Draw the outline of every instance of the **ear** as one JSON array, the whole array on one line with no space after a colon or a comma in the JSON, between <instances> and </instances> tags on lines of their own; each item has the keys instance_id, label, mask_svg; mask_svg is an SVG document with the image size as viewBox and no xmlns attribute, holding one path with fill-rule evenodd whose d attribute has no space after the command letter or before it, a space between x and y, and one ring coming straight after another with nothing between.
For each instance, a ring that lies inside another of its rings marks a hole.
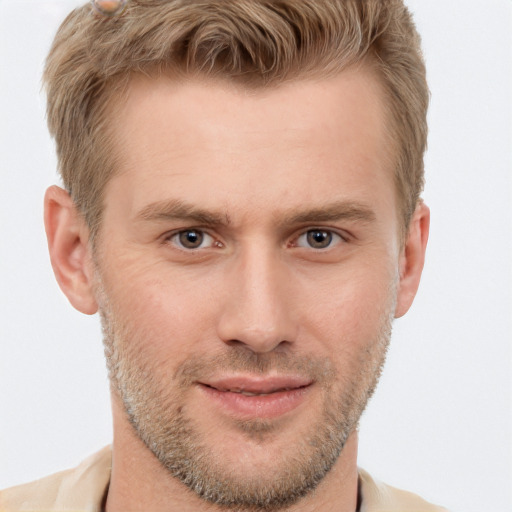
<instances>
[{"instance_id":1,"label":"ear","mask_svg":"<svg viewBox=\"0 0 512 512\"><path fill-rule=\"evenodd\" d=\"M406 240L400 256L400 278L397 297L397 303L395 311L395 319L403 316L409 309L417 292L424 264L426 247L429 233L430 215L429 209L422 201L417 206L410 223Z\"/></svg>"},{"instance_id":2,"label":"ear","mask_svg":"<svg viewBox=\"0 0 512 512\"><path fill-rule=\"evenodd\" d=\"M53 186L46 191L44 202L44 219L51 263L57 281L61 289L73 306L79 311L86 314L94 314L98 308L93 292L94 267L89 245L89 230L82 215L78 212L74 203L68 193L59 187Z\"/></svg>"}]
</instances>

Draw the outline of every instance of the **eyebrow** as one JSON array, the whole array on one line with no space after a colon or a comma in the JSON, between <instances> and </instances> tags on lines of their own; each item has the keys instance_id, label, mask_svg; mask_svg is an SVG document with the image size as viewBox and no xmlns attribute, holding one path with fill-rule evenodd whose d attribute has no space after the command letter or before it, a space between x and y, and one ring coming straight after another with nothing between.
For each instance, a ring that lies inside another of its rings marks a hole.
<instances>
[{"instance_id":1,"label":"eyebrow","mask_svg":"<svg viewBox=\"0 0 512 512\"><path fill-rule=\"evenodd\" d=\"M307 210L299 207L285 212L278 222L281 225L291 225L346 220L370 223L376 220L376 214L371 208L361 203L350 201L339 201ZM181 220L192 221L198 224L210 226L229 225L231 221L227 212L218 212L206 210L181 200L172 199L149 204L137 213L135 219L145 221L158 221Z\"/></svg>"},{"instance_id":2,"label":"eyebrow","mask_svg":"<svg viewBox=\"0 0 512 512\"><path fill-rule=\"evenodd\" d=\"M136 214L136 219L147 221L185 220L193 221L199 224L206 225L226 225L230 224L229 215L218 212L214 212L203 209L187 203L181 200L170 199L172 200L161 201L149 204Z\"/></svg>"},{"instance_id":3,"label":"eyebrow","mask_svg":"<svg viewBox=\"0 0 512 512\"><path fill-rule=\"evenodd\" d=\"M365 223L369 223L376 220L376 214L371 208L361 203L349 201L339 201L305 211L290 212L290 214L287 218L286 223L292 224L296 224L314 222L324 222L344 220L353 221L359 221Z\"/></svg>"}]
</instances>

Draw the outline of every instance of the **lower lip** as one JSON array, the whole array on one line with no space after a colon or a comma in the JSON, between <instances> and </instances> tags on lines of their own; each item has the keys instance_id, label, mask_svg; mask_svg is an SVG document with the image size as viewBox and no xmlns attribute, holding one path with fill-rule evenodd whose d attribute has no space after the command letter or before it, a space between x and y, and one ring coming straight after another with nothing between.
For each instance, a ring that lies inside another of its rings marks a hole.
<instances>
[{"instance_id":1,"label":"lower lip","mask_svg":"<svg viewBox=\"0 0 512 512\"><path fill-rule=\"evenodd\" d=\"M249 396L239 393L227 391L220 391L214 388L204 385L199 385L210 400L216 404L221 406L228 414L245 419L256 419L254 418L269 419L279 417L293 410L301 405L305 400L311 386L307 386L290 390L277 392L266 395Z\"/></svg>"}]
</instances>

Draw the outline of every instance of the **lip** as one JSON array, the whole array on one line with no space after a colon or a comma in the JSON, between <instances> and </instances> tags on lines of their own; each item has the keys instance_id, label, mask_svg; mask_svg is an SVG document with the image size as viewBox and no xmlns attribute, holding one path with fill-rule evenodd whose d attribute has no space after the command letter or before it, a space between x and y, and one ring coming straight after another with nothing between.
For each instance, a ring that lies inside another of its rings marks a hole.
<instances>
[{"instance_id":1,"label":"lip","mask_svg":"<svg viewBox=\"0 0 512 512\"><path fill-rule=\"evenodd\" d=\"M240 376L230 376L198 383L201 390L210 402L228 415L243 419L269 419L281 416L295 409L303 403L313 384L312 380L298 376L268 376L264 377Z\"/></svg>"}]
</instances>

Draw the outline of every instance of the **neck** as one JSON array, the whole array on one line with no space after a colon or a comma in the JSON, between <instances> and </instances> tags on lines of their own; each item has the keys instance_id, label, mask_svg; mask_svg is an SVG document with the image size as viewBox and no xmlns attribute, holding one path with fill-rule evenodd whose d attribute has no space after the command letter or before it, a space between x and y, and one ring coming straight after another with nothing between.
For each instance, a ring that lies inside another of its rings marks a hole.
<instances>
[{"instance_id":1,"label":"neck","mask_svg":"<svg viewBox=\"0 0 512 512\"><path fill-rule=\"evenodd\" d=\"M113 399L114 436L112 456L112 472L105 509L106 512L132 512L149 509L153 512L169 512L179 510L183 512L218 512L224 510L203 500L181 482L170 475L153 454L138 437L126 418L117 401ZM355 430L349 437L337 462L315 490L294 505L286 508L287 512L355 512L357 505L358 476L357 471L357 434ZM238 508L236 512L244 512Z\"/></svg>"}]
</instances>

